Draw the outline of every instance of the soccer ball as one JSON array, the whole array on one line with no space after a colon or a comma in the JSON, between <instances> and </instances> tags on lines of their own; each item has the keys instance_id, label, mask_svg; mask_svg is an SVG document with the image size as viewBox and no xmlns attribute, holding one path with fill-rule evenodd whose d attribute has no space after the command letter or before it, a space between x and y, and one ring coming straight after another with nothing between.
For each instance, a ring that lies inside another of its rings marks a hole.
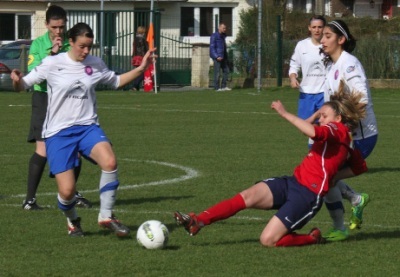
<instances>
[{"instance_id":1,"label":"soccer ball","mask_svg":"<svg viewBox=\"0 0 400 277\"><path fill-rule=\"evenodd\" d=\"M147 249L159 249L163 248L167 245L169 234L167 227L161 222L157 220L149 220L140 225L137 232L137 240L140 245Z\"/></svg>"}]
</instances>

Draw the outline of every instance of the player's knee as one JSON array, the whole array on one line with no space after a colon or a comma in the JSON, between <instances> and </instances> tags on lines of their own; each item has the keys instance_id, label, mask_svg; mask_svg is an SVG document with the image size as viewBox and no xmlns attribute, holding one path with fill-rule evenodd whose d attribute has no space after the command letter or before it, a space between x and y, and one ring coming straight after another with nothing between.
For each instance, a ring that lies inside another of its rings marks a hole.
<instances>
[{"instance_id":1,"label":"player's knee","mask_svg":"<svg viewBox=\"0 0 400 277\"><path fill-rule=\"evenodd\" d=\"M117 162L115 156L111 156L107 158L102 162L103 168L101 169L108 171L112 171L117 169Z\"/></svg>"},{"instance_id":2,"label":"player's knee","mask_svg":"<svg viewBox=\"0 0 400 277\"><path fill-rule=\"evenodd\" d=\"M275 247L275 245L277 241L276 239L270 236L266 235L261 235L260 238L260 242L262 246L267 247Z\"/></svg>"}]
</instances>

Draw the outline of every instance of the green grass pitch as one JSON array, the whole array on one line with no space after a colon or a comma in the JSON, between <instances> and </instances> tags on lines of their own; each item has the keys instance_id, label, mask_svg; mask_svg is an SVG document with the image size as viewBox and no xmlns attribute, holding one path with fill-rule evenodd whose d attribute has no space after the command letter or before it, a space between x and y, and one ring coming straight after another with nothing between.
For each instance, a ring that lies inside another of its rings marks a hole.
<instances>
[{"instance_id":1,"label":"green grass pitch","mask_svg":"<svg viewBox=\"0 0 400 277\"><path fill-rule=\"evenodd\" d=\"M399 273L400 225L399 215L400 175L399 119L400 93L395 90L374 89L372 95L380 133L377 146L367 161L369 172L347 181L353 188L370 194L371 201L365 211L363 228L358 231L353 231L347 241L322 245L294 248L263 248L258 242L259 235L274 211L246 210L227 220L206 227L195 237L188 236L184 229L176 226L172 216L174 210L199 212L220 200L230 197L263 178L290 174L307 152L307 139L270 109L271 100L281 99L289 111L296 113L298 92L289 88L268 88L258 93L254 90L236 90L220 93L212 91L161 91L157 94L147 94L142 92L106 91L98 93L98 111L101 125L112 142L118 158L120 182L115 213L133 231L129 239L121 239L98 228L97 219L99 205L98 184L100 173L96 166L84 161L77 189L95 204L92 209L77 211L82 218L82 227L86 234L84 238L68 238L65 218L56 206L56 186L54 180L44 175L37 196L38 203L47 209L37 212L23 211L21 205L25 194L28 161L35 147L25 142L29 125L31 95L27 93L0 93L0 159L1 167L0 190L0 276L25 276L29 273L38 276L395 276ZM136 231L140 224L149 219L161 220L170 229L168 248L154 251L142 249L136 242ZM314 225L326 232L330 226L329 216L324 206L320 212L301 232L308 232ZM347 221L350 215L350 204L345 202Z\"/></svg>"}]
</instances>

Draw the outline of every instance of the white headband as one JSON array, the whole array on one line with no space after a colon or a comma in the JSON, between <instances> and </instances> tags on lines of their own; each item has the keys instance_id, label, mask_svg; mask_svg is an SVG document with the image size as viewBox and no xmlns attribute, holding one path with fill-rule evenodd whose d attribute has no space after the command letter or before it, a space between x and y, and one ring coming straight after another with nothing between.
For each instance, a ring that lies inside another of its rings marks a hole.
<instances>
[{"instance_id":1,"label":"white headband","mask_svg":"<svg viewBox=\"0 0 400 277\"><path fill-rule=\"evenodd\" d=\"M341 25L336 21L331 21L333 22L329 22L329 24L333 25L338 28L340 32L344 35L347 40L349 40L348 35L347 33Z\"/></svg>"}]
</instances>

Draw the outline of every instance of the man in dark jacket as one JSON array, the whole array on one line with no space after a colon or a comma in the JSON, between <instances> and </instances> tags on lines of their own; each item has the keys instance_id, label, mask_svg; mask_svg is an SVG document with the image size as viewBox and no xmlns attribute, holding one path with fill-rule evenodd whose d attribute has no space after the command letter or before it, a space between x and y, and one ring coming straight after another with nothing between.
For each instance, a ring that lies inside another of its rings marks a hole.
<instances>
[{"instance_id":1,"label":"man in dark jacket","mask_svg":"<svg viewBox=\"0 0 400 277\"><path fill-rule=\"evenodd\" d=\"M220 23L217 32L213 33L210 38L210 56L214 62L214 87L216 91L230 91L231 89L226 86L228 76L229 72L228 57L225 39L226 37L226 26L224 23ZM219 81L220 75L220 71L222 68L223 74L221 84L221 86Z\"/></svg>"}]
</instances>

